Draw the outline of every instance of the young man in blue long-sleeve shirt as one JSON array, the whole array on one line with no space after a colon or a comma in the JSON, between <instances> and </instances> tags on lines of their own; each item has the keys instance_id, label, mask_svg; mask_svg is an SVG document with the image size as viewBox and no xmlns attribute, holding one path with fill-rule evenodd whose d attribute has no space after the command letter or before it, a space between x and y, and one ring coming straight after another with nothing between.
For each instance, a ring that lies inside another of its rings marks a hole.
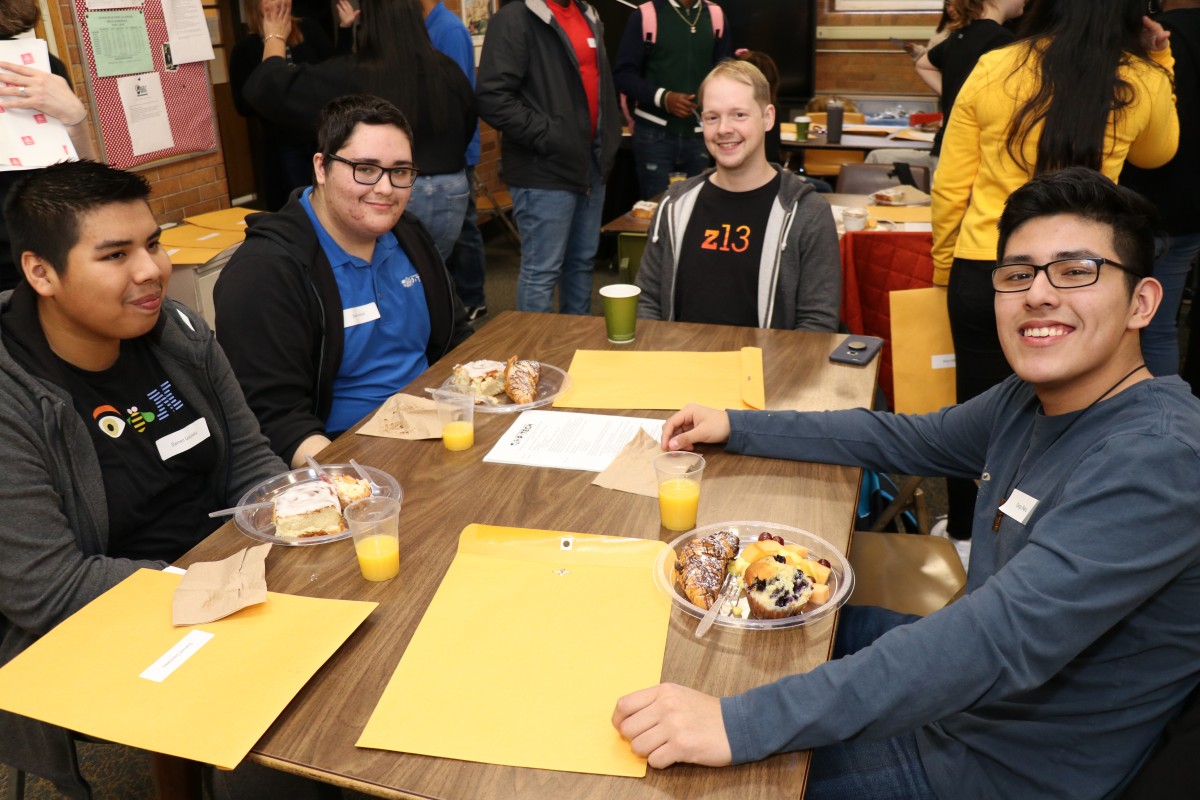
<instances>
[{"instance_id":1,"label":"young man in blue long-sleeve shirt","mask_svg":"<svg viewBox=\"0 0 1200 800\"><path fill-rule=\"evenodd\" d=\"M1127 784L1200 678L1200 532L1195 523L1200 484L1200 404L1178 377L1154 378L1143 363L1139 337L1161 300L1161 286L1149 274L1153 261L1153 212L1144 199L1081 167L1039 177L1012 195L1000 223L999 258L992 276L1000 341L1016 375L967 403L924 416L898 416L857 410L831 413L723 412L691 405L666 422L662 444L669 450L728 440L728 449L750 454L847 464L912 474L958 475L979 480L967 596L922 620L877 609L843 608L835 659L810 672L721 699L665 683L620 699L613 722L655 768L681 761L717 766L754 760L782 751L815 748L808 797L932 797L1111 797Z\"/></svg>"}]
</instances>

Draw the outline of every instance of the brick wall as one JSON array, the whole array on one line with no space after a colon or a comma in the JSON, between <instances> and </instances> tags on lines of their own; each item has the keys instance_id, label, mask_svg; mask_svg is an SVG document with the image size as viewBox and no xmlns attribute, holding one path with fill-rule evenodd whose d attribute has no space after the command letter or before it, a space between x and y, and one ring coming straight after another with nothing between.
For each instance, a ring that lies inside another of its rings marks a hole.
<instances>
[{"instance_id":1,"label":"brick wall","mask_svg":"<svg viewBox=\"0 0 1200 800\"><path fill-rule=\"evenodd\" d=\"M931 91L915 74L912 60L905 52L886 40L825 40L817 39L815 86L818 94L851 94L866 93L890 95L932 95ZM830 13L826 3L821 3L817 19L818 26L928 26L931 32L936 26L941 14L918 14ZM866 52L833 52L829 51L870 51Z\"/></svg>"},{"instance_id":2,"label":"brick wall","mask_svg":"<svg viewBox=\"0 0 1200 800\"><path fill-rule=\"evenodd\" d=\"M159 223L180 221L185 216L230 207L223 155L219 150L214 153L185 159L160 166L136 169L150 182L152 188L151 209ZM61 0L50 7L52 19L43 22L55 30L57 39L63 50L59 55L68 66L76 92L85 103L87 96L84 63L78 32L76 28L74 8L70 0ZM98 141L96 126L89 120L89 131L94 141Z\"/></svg>"}]
</instances>

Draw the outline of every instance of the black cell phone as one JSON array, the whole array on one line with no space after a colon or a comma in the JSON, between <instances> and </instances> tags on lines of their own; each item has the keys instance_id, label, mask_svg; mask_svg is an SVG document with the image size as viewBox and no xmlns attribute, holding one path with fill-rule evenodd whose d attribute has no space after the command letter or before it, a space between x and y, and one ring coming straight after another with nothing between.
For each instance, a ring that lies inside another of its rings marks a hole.
<instances>
[{"instance_id":1,"label":"black cell phone","mask_svg":"<svg viewBox=\"0 0 1200 800\"><path fill-rule=\"evenodd\" d=\"M883 345L883 340L877 337L855 335L851 334L832 351L829 357L832 362L843 363L859 366L867 365L877 354Z\"/></svg>"}]
</instances>

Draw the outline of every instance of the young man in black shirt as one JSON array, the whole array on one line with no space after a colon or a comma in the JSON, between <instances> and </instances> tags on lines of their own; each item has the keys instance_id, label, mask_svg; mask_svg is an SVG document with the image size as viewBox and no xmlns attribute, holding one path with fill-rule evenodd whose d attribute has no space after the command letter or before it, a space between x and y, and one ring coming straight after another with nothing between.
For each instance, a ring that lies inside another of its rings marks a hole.
<instances>
[{"instance_id":1,"label":"young man in black shirt","mask_svg":"<svg viewBox=\"0 0 1200 800\"><path fill-rule=\"evenodd\" d=\"M6 663L54 626L140 568L159 569L184 554L221 523L206 516L213 509L235 505L250 487L287 469L260 432L223 355L200 315L165 297L172 266L159 243L159 228L148 206L149 186L142 177L90 161L62 163L28 173L9 193L5 210L13 235L14 258L25 278L12 290L0 294L0 461L8 468L0 492L0 664ZM71 796L82 796L69 731L0 711L0 761L47 778Z\"/></svg>"},{"instance_id":2,"label":"young man in black shirt","mask_svg":"<svg viewBox=\"0 0 1200 800\"><path fill-rule=\"evenodd\" d=\"M767 162L764 146L765 133L776 123L767 81L758 69L746 61L724 61L711 71L698 90L704 141L717 169L670 186L654 218L636 280L641 290L638 312L642 318L833 332L838 326L840 300L840 259L835 225L829 205L802 179Z\"/></svg>"}]
</instances>

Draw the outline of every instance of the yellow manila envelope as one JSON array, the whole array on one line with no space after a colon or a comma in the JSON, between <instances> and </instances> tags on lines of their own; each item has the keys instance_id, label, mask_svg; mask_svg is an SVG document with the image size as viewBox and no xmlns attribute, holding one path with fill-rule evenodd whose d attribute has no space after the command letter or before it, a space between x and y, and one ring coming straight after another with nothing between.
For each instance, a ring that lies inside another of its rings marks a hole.
<instances>
[{"instance_id":1,"label":"yellow manila envelope","mask_svg":"<svg viewBox=\"0 0 1200 800\"><path fill-rule=\"evenodd\" d=\"M218 210L184 218L184 222L197 226L212 229L244 232L246 227L245 219L249 214L260 213L254 209L238 207Z\"/></svg>"},{"instance_id":2,"label":"yellow manila envelope","mask_svg":"<svg viewBox=\"0 0 1200 800\"><path fill-rule=\"evenodd\" d=\"M653 563L667 545L661 541L477 525L463 529L455 557L362 734L358 746L503 765L642 778L646 772L646 760L635 755L610 722L620 696L660 682L671 604L652 578Z\"/></svg>"},{"instance_id":3,"label":"yellow manila envelope","mask_svg":"<svg viewBox=\"0 0 1200 800\"><path fill-rule=\"evenodd\" d=\"M867 210L870 220L877 222L882 219L893 222L931 222L931 206L925 205L923 206L868 206Z\"/></svg>"},{"instance_id":4,"label":"yellow manila envelope","mask_svg":"<svg viewBox=\"0 0 1200 800\"><path fill-rule=\"evenodd\" d=\"M219 251L243 241L245 237L244 231L234 231L210 229L184 224L162 230L160 237L161 244L166 248L178 247L212 249Z\"/></svg>"},{"instance_id":5,"label":"yellow manila envelope","mask_svg":"<svg viewBox=\"0 0 1200 800\"><path fill-rule=\"evenodd\" d=\"M946 289L940 287L890 291L890 308L895 412L917 414L935 411L956 402L955 356L947 310Z\"/></svg>"},{"instance_id":6,"label":"yellow manila envelope","mask_svg":"<svg viewBox=\"0 0 1200 800\"><path fill-rule=\"evenodd\" d=\"M64 621L0 669L0 708L106 740L228 768L234 768L311 677L376 607L376 603L319 599L268 593L268 600L212 623L181 628L172 626L172 599L181 576L143 568Z\"/></svg>"},{"instance_id":7,"label":"yellow manila envelope","mask_svg":"<svg viewBox=\"0 0 1200 800\"><path fill-rule=\"evenodd\" d=\"M203 265L222 251L215 249L184 247L165 247L166 251L173 265Z\"/></svg>"},{"instance_id":8,"label":"yellow manila envelope","mask_svg":"<svg viewBox=\"0 0 1200 800\"><path fill-rule=\"evenodd\" d=\"M626 352L577 350L568 371L572 381L570 389L555 400L554 406L573 408L677 410L692 402L720 409L764 409L766 405L761 347L745 347L738 351L709 352L671 351L632 351Z\"/></svg>"}]
</instances>

